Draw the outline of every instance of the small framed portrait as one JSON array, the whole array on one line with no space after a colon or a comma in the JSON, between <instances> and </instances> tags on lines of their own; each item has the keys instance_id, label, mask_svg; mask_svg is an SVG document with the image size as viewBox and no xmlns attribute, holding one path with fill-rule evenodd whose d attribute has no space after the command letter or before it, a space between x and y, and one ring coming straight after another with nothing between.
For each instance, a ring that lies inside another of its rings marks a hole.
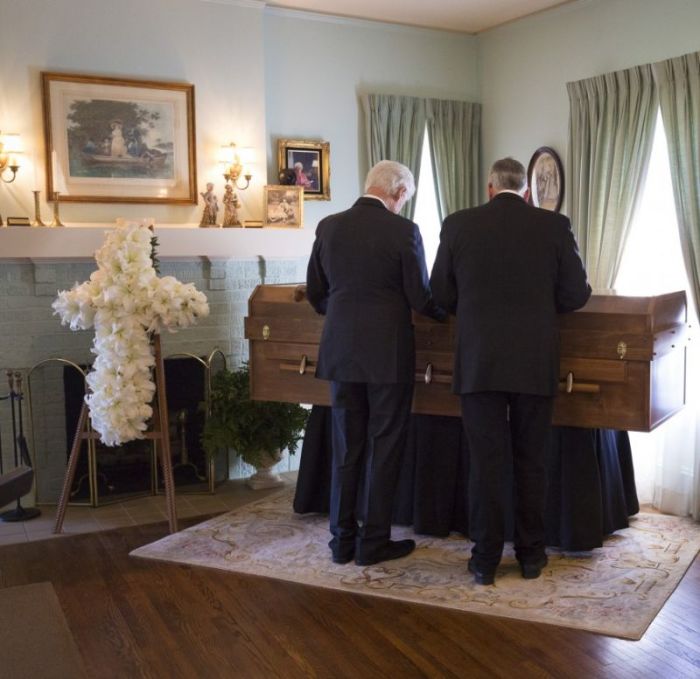
<instances>
[{"instance_id":1,"label":"small framed portrait","mask_svg":"<svg viewBox=\"0 0 700 679\"><path fill-rule=\"evenodd\" d=\"M264 189L263 222L264 227L278 227L299 228L303 227L303 209L304 187L295 185L266 185Z\"/></svg>"},{"instance_id":2,"label":"small framed portrait","mask_svg":"<svg viewBox=\"0 0 700 679\"><path fill-rule=\"evenodd\" d=\"M551 147L541 147L536 150L531 159L528 168L528 181L530 189L530 203L534 206L557 212L561 209L564 193L564 175L561 161L557 153Z\"/></svg>"},{"instance_id":3,"label":"small framed portrait","mask_svg":"<svg viewBox=\"0 0 700 679\"><path fill-rule=\"evenodd\" d=\"M304 198L308 200L330 200L330 186L329 143L312 141L281 139L278 143L278 160L280 181L285 184L290 183L304 188Z\"/></svg>"}]
</instances>

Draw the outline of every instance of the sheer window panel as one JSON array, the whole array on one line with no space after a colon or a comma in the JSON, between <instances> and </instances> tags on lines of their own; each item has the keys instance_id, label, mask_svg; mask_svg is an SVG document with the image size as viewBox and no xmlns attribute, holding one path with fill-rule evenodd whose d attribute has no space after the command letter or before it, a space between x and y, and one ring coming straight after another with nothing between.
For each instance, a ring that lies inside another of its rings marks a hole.
<instances>
[{"instance_id":1,"label":"sheer window panel","mask_svg":"<svg viewBox=\"0 0 700 679\"><path fill-rule=\"evenodd\" d=\"M643 197L631 228L615 286L616 294L638 296L656 295L679 290L688 290L688 281L684 266L676 218L667 148L663 125L659 114ZM698 359L689 348L687 355L688 362L686 367L687 403L685 409L649 434L630 433L638 494L641 503L650 503L660 510L677 515L690 515L697 452L699 440L700 398L698 381L689 378L700 373ZM697 319L689 318L691 325L697 328Z\"/></svg>"},{"instance_id":2,"label":"sheer window panel","mask_svg":"<svg viewBox=\"0 0 700 679\"><path fill-rule=\"evenodd\" d=\"M420 169L419 182L416 188L416 196L414 220L418 225L421 233L425 251L427 268L429 273L432 269L438 246L441 226L436 195L434 174L431 159L429 137L426 126L424 136Z\"/></svg>"}]
</instances>

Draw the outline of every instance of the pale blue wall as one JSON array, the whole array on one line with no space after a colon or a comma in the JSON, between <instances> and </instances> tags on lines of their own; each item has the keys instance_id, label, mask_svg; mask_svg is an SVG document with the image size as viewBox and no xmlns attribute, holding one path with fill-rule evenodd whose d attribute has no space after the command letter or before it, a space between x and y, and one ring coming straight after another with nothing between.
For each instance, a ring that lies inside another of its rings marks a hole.
<instances>
[{"instance_id":1,"label":"pale blue wall","mask_svg":"<svg viewBox=\"0 0 700 679\"><path fill-rule=\"evenodd\" d=\"M476 37L372 22L340 19L269 9L265 16L266 94L267 133L269 142L268 173L272 181L277 169L277 138L322 139L330 142L331 163L331 202L305 201L305 227L312 230L322 216L347 208L357 198L367 169L364 114L358 98L362 93L384 93L478 101Z\"/></svg>"},{"instance_id":2,"label":"pale blue wall","mask_svg":"<svg viewBox=\"0 0 700 679\"><path fill-rule=\"evenodd\" d=\"M263 5L228 5L225 1L175 0L0 0L0 130L21 133L27 150L16 181L0 190L0 215L33 215L33 189L45 189L45 172L40 71L53 71L191 83L195 86L196 142L199 188L212 179L220 195L224 182L216 162L217 147L234 139L241 145L265 148L264 103ZM198 223L202 207L90 203L86 204L64 203L60 210L64 222L113 222L117 216L134 219L153 216L157 223ZM265 179L263 164L257 168L257 181L249 192L259 204ZM51 210L44 204L43 214L48 216Z\"/></svg>"},{"instance_id":3,"label":"pale blue wall","mask_svg":"<svg viewBox=\"0 0 700 679\"><path fill-rule=\"evenodd\" d=\"M568 127L569 104L566 89L567 82L680 55L700 49L700 0L581 0L478 35L478 45L483 113L483 155L485 168L496 158L513 155L526 165L535 149L544 145L553 147L565 162Z\"/></svg>"},{"instance_id":4,"label":"pale blue wall","mask_svg":"<svg viewBox=\"0 0 700 679\"><path fill-rule=\"evenodd\" d=\"M362 163L359 138L358 94L366 90L474 100L478 94L475 38L368 22L339 21L265 8L263 3L239 0L0 0L0 129L21 133L27 150L17 180L11 185L0 185L0 215L33 215L32 189L44 189L44 160L40 71L58 71L194 83L199 189L211 178L220 193L223 182L216 161L217 146L231 140L260 152L252 186L243 195L245 218L261 217L261 196L268 165L276 177L276 137L323 138L331 143L332 202L307 203L306 228L296 235L310 247L318 217L346 207L358 196ZM93 265L38 264L0 261L0 366L24 371L49 356L59 355L82 361L89 359L90 333L73 333L61 328L49 307L57 289L84 278ZM245 302L258 278L258 262L225 262L207 267L198 260L167 265L166 270L185 280L195 280L212 302L212 316L198 327L164 339L165 351L207 353L218 344L236 363L246 352L242 331ZM119 216L134 219L153 216L157 223L197 223L201 207L87 203L61 205L63 222L112 222ZM269 262L267 282L302 280L306 262L291 258ZM3 426L5 462L11 453ZM277 231L262 234L272 243ZM51 213L44 203L44 218Z\"/></svg>"}]
</instances>

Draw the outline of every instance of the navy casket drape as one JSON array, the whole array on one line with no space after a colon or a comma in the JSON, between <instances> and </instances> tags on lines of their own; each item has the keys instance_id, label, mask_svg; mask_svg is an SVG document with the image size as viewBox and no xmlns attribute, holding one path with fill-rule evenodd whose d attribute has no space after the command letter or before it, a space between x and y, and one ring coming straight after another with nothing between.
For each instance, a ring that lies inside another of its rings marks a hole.
<instances>
[{"instance_id":1,"label":"navy casket drape","mask_svg":"<svg viewBox=\"0 0 700 679\"><path fill-rule=\"evenodd\" d=\"M628 432L555 426L552 433L548 457L547 544L571 551L585 551L601 546L605 536L628 525L628 517L639 511ZM416 533L443 536L455 531L468 536L467 492L469 469L468 449L459 417L412 415L394 507L394 523L413 526ZM302 450L294 504L296 513L328 512L330 487L331 441L330 407L314 406L310 415ZM511 495L511 478L506 478L503 487L507 503Z\"/></svg>"}]
</instances>

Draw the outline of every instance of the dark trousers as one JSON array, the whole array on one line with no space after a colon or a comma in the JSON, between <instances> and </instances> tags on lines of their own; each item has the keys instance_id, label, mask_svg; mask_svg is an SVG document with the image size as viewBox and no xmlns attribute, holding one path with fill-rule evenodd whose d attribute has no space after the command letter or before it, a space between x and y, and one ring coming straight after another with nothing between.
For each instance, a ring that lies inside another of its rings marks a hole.
<instances>
[{"instance_id":1,"label":"dark trousers","mask_svg":"<svg viewBox=\"0 0 700 679\"><path fill-rule=\"evenodd\" d=\"M552 397L500 392L482 392L461 395L462 419L469 446L469 516L470 536L473 541L472 556L479 568L493 571L500 561L504 543L505 527L503 482L508 460L512 455L513 475L514 543L516 556L520 562L535 562L544 556L545 536L544 516L546 499L546 453L551 427L553 401Z\"/></svg>"},{"instance_id":2,"label":"dark trousers","mask_svg":"<svg viewBox=\"0 0 700 679\"><path fill-rule=\"evenodd\" d=\"M390 540L393 501L405 443L413 393L413 383L379 384L332 382L332 444L333 456L330 507L331 548L336 555L346 555L355 550L356 557L370 558Z\"/></svg>"}]
</instances>

